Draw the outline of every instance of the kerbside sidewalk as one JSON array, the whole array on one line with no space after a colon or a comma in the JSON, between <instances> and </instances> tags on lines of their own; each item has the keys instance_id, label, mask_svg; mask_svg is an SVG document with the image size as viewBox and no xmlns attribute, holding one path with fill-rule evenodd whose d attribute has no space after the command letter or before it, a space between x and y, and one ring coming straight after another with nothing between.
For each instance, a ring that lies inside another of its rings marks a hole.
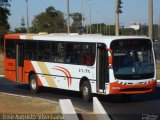
<instances>
[{"instance_id":1,"label":"kerbside sidewalk","mask_svg":"<svg viewBox=\"0 0 160 120\"><path fill-rule=\"evenodd\" d=\"M31 97L25 96L23 96L11 94L0 92L0 114L61 114L60 107L59 108L59 103L58 103L51 101L43 99Z\"/></svg>"},{"instance_id":2,"label":"kerbside sidewalk","mask_svg":"<svg viewBox=\"0 0 160 120\"><path fill-rule=\"evenodd\" d=\"M160 80L157 80L157 87L160 87Z\"/></svg>"}]
</instances>

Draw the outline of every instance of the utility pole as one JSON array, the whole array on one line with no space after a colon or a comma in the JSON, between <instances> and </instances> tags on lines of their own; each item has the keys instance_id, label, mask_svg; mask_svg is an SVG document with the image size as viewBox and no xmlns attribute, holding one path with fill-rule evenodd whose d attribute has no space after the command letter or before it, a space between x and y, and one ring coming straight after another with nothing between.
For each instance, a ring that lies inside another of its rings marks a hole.
<instances>
[{"instance_id":1,"label":"utility pole","mask_svg":"<svg viewBox=\"0 0 160 120\"><path fill-rule=\"evenodd\" d=\"M84 22L83 17L84 17L83 12L83 0L81 0L81 8L82 20L82 26L84 26Z\"/></svg>"},{"instance_id":2,"label":"utility pole","mask_svg":"<svg viewBox=\"0 0 160 120\"><path fill-rule=\"evenodd\" d=\"M98 28L98 22L97 24L97 35L99 31Z\"/></svg>"},{"instance_id":3,"label":"utility pole","mask_svg":"<svg viewBox=\"0 0 160 120\"><path fill-rule=\"evenodd\" d=\"M159 16L158 25L158 37L160 40L160 13L159 11L159 15L158 18ZM160 9L159 8L159 10L160 10Z\"/></svg>"},{"instance_id":4,"label":"utility pole","mask_svg":"<svg viewBox=\"0 0 160 120\"><path fill-rule=\"evenodd\" d=\"M153 38L153 0L148 0L148 17L149 31L149 36L152 40Z\"/></svg>"},{"instance_id":5,"label":"utility pole","mask_svg":"<svg viewBox=\"0 0 160 120\"><path fill-rule=\"evenodd\" d=\"M92 17L91 8L91 4L90 6L90 34L92 34Z\"/></svg>"},{"instance_id":6,"label":"utility pole","mask_svg":"<svg viewBox=\"0 0 160 120\"><path fill-rule=\"evenodd\" d=\"M108 29L108 23L107 25L108 21L106 17L106 27L105 25L106 33L107 36L108 31L107 27Z\"/></svg>"},{"instance_id":7,"label":"utility pole","mask_svg":"<svg viewBox=\"0 0 160 120\"><path fill-rule=\"evenodd\" d=\"M160 9L156 9L157 11L157 21L158 19L157 23L158 27L157 28L157 38L160 38Z\"/></svg>"},{"instance_id":8,"label":"utility pole","mask_svg":"<svg viewBox=\"0 0 160 120\"><path fill-rule=\"evenodd\" d=\"M69 0L67 0L67 22L68 34L70 34L70 11Z\"/></svg>"},{"instance_id":9,"label":"utility pole","mask_svg":"<svg viewBox=\"0 0 160 120\"><path fill-rule=\"evenodd\" d=\"M122 9L121 3L122 5L122 1L120 0L115 0L115 35L118 36L119 36L119 14L123 13L122 12L121 7Z\"/></svg>"},{"instance_id":10,"label":"utility pole","mask_svg":"<svg viewBox=\"0 0 160 120\"><path fill-rule=\"evenodd\" d=\"M101 26L102 24L100 22L100 34L102 34L102 27Z\"/></svg>"},{"instance_id":11,"label":"utility pole","mask_svg":"<svg viewBox=\"0 0 160 120\"><path fill-rule=\"evenodd\" d=\"M27 21L26 19L27 23L27 33L29 33L29 24L28 11L28 0L26 0L26 17Z\"/></svg>"},{"instance_id":12,"label":"utility pole","mask_svg":"<svg viewBox=\"0 0 160 120\"><path fill-rule=\"evenodd\" d=\"M25 25L25 19L22 15L21 22L21 26L24 27Z\"/></svg>"}]
</instances>

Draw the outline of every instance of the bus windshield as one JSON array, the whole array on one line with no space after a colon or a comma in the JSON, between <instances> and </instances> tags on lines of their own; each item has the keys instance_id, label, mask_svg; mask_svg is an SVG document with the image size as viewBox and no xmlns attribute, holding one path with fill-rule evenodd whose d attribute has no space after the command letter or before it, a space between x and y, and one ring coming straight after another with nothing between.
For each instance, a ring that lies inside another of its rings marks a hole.
<instances>
[{"instance_id":1,"label":"bus windshield","mask_svg":"<svg viewBox=\"0 0 160 120\"><path fill-rule=\"evenodd\" d=\"M154 76L154 62L152 48L152 44L150 40L142 39L137 39L135 40L120 40L114 41L111 43L111 47L113 54L113 67L115 78L118 79L130 80L139 79L146 79L153 78Z\"/></svg>"}]
</instances>

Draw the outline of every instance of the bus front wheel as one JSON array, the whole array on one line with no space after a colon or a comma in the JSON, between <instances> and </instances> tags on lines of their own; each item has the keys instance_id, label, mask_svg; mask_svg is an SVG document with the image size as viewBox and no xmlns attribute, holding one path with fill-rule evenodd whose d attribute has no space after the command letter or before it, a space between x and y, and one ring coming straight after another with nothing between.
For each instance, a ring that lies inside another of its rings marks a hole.
<instances>
[{"instance_id":1,"label":"bus front wheel","mask_svg":"<svg viewBox=\"0 0 160 120\"><path fill-rule=\"evenodd\" d=\"M85 81L82 83L81 92L82 90L82 94L84 101L90 101L92 97L91 87L89 81Z\"/></svg>"},{"instance_id":2,"label":"bus front wheel","mask_svg":"<svg viewBox=\"0 0 160 120\"><path fill-rule=\"evenodd\" d=\"M30 77L30 88L32 92L37 93L39 89L37 78L35 74L32 74Z\"/></svg>"}]
</instances>

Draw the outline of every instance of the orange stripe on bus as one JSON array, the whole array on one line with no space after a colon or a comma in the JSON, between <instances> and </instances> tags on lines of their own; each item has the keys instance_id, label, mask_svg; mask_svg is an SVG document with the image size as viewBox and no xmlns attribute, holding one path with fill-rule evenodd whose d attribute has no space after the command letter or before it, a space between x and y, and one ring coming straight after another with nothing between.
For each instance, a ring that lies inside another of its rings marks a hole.
<instances>
[{"instance_id":1,"label":"orange stripe on bus","mask_svg":"<svg viewBox=\"0 0 160 120\"><path fill-rule=\"evenodd\" d=\"M20 39L20 34L7 34L6 36L5 34L5 39Z\"/></svg>"},{"instance_id":2,"label":"orange stripe on bus","mask_svg":"<svg viewBox=\"0 0 160 120\"><path fill-rule=\"evenodd\" d=\"M55 66L56 67L60 68L68 73L69 81L69 86L71 86L72 82L72 77L70 73L67 69L63 67Z\"/></svg>"},{"instance_id":3,"label":"orange stripe on bus","mask_svg":"<svg viewBox=\"0 0 160 120\"><path fill-rule=\"evenodd\" d=\"M153 92L154 91L156 87L155 87L157 83L156 81L153 81L147 84L140 84L126 85L121 84L116 82L110 83L110 94L135 94L146 93ZM133 92L132 90L128 91L124 91L128 89L133 89ZM144 90L143 89L143 88L147 88L149 90ZM135 89L139 89L140 90L137 90ZM141 91L140 89L141 89L142 89Z\"/></svg>"}]
</instances>

